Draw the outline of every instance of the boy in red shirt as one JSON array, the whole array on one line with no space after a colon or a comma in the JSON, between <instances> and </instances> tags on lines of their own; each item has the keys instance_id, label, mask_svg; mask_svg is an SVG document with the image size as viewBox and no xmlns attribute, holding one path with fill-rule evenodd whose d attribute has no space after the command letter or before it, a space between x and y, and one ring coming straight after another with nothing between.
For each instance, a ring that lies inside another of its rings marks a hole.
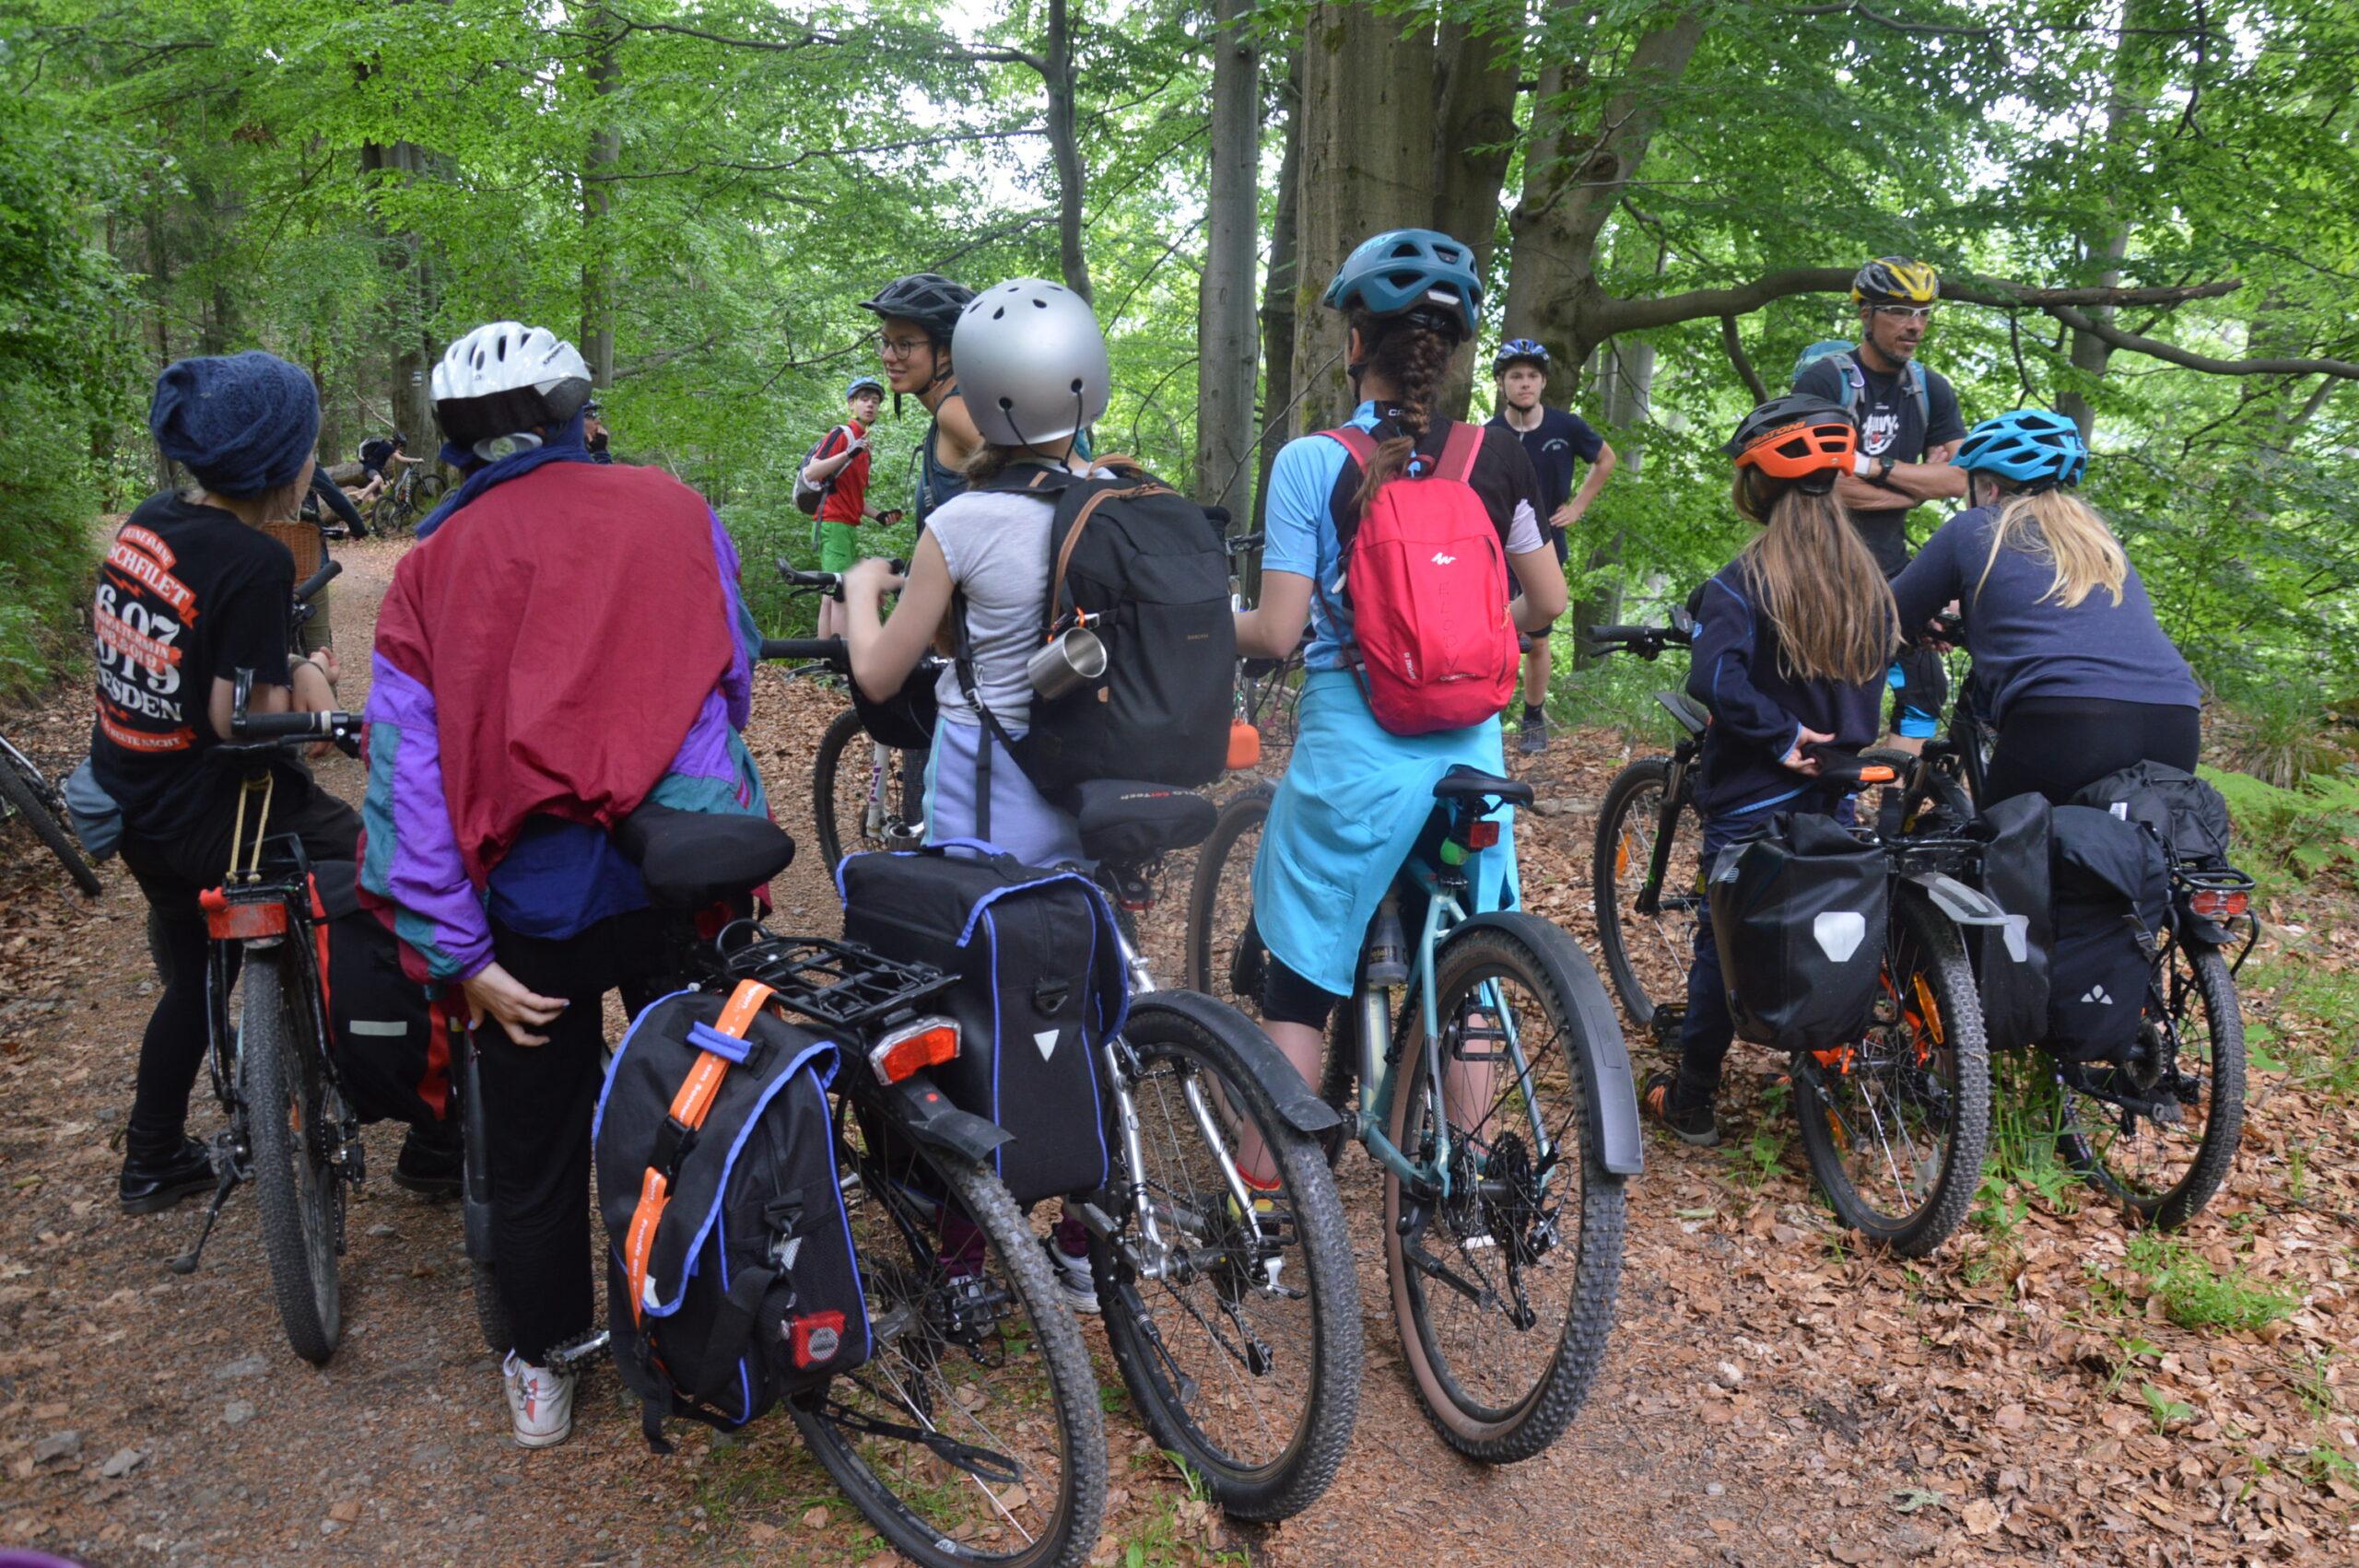
<instances>
[{"instance_id":1,"label":"boy in red shirt","mask_svg":"<svg viewBox=\"0 0 2359 1568\"><path fill-rule=\"evenodd\" d=\"M882 382L871 375L853 378L845 392L851 421L830 430L802 471L807 485L827 486L817 515L820 532L820 570L846 572L857 558L856 529L870 513L864 502L872 467L866 432L878 415L885 390ZM820 600L816 635L828 638L840 632L839 608L833 599Z\"/></svg>"}]
</instances>

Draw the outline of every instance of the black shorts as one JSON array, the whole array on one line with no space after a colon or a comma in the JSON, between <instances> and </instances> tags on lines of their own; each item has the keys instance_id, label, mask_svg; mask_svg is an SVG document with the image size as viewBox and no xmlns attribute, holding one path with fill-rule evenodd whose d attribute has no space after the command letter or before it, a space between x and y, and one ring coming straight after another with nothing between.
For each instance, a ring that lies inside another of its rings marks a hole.
<instances>
[{"instance_id":1,"label":"black shorts","mask_svg":"<svg viewBox=\"0 0 2359 1568\"><path fill-rule=\"evenodd\" d=\"M1569 546L1567 531L1549 526L1547 531L1561 568L1569 568ZM1553 620L1525 634L1535 644L1543 643L1553 630L1555 624Z\"/></svg>"}]
</instances>

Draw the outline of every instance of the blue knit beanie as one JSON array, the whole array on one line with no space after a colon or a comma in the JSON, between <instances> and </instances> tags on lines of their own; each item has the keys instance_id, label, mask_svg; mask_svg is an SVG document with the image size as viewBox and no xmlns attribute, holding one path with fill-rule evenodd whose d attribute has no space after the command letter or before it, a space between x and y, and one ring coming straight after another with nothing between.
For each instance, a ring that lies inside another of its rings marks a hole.
<instances>
[{"instance_id":1,"label":"blue knit beanie","mask_svg":"<svg viewBox=\"0 0 2359 1568\"><path fill-rule=\"evenodd\" d=\"M267 352L249 351L235 356L182 359L168 368L156 383L148 424L165 455L183 464L207 491L241 499L295 482L316 450L320 419L317 392L308 372Z\"/></svg>"}]
</instances>

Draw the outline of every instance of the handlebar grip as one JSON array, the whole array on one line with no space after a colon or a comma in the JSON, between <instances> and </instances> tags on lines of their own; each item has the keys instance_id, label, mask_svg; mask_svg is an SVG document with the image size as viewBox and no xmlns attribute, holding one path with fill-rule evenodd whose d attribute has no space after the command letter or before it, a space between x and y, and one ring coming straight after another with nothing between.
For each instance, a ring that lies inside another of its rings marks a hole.
<instances>
[{"instance_id":1,"label":"handlebar grip","mask_svg":"<svg viewBox=\"0 0 2359 1568\"><path fill-rule=\"evenodd\" d=\"M848 647L842 638L816 638L764 639L759 655L764 661L783 660L823 662L838 669L849 669Z\"/></svg>"},{"instance_id":2,"label":"handlebar grip","mask_svg":"<svg viewBox=\"0 0 2359 1568\"><path fill-rule=\"evenodd\" d=\"M349 730L359 722L354 715L338 710L245 714L232 720L231 739L249 740L309 737L334 738L340 730Z\"/></svg>"},{"instance_id":3,"label":"handlebar grip","mask_svg":"<svg viewBox=\"0 0 2359 1568\"><path fill-rule=\"evenodd\" d=\"M296 586L293 597L299 602L308 602L343 570L343 563L331 559L324 562L318 570Z\"/></svg>"}]
</instances>

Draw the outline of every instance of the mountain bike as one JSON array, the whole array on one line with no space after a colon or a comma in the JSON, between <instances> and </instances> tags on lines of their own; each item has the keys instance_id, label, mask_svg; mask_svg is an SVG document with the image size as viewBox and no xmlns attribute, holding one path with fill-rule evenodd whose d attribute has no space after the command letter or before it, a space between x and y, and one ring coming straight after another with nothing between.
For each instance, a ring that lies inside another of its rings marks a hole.
<instances>
[{"instance_id":1,"label":"mountain bike","mask_svg":"<svg viewBox=\"0 0 2359 1568\"><path fill-rule=\"evenodd\" d=\"M1331 1036L1319 1097L1343 1117L1339 1133L1356 1139L1382 1169L1382 1234L1391 1300L1413 1386L1430 1421L1449 1446L1475 1459L1506 1464L1543 1452L1570 1424L1595 1377L1613 1323L1622 1260L1626 1181L1641 1168L1641 1138L1629 1062L1602 984L1571 939L1549 922L1515 910L1468 914L1468 857L1499 840L1499 811L1532 802L1532 785L1458 767L1435 784L1435 821L1384 899L1368 935L1361 974ZM1191 977L1252 1002L1267 959L1251 921L1249 868L1271 796L1265 786L1227 802L1200 856L1191 904ZM1413 942L1402 919L1422 906Z\"/></svg>"},{"instance_id":2,"label":"mountain bike","mask_svg":"<svg viewBox=\"0 0 2359 1568\"><path fill-rule=\"evenodd\" d=\"M2171 886L2164 926L2156 938L2140 1027L2128 1059L2116 1063L2050 1062L2058 1153L2069 1166L2139 1222L2176 1230L2198 1214L2224 1184L2240 1141L2246 1098L2246 1047L2236 977L2260 932L2249 907L2252 878L2231 866L2186 860L2164 843ZM1955 682L1958 693L1945 733L1928 741L1902 795L1901 810L1909 824L1971 821L1984 797L1994 729L1971 677ZM1946 638L1961 638L1955 617L1947 617Z\"/></svg>"},{"instance_id":3,"label":"mountain bike","mask_svg":"<svg viewBox=\"0 0 2359 1568\"><path fill-rule=\"evenodd\" d=\"M221 1211L236 1186L252 1181L277 1313L294 1352L316 1365L332 1356L342 1331L339 1260L346 1248L346 1203L365 1171L360 1129L327 1047L324 920L300 840L269 833L276 777L269 764L285 749L324 739L357 755L360 719L344 711L249 714L252 671L237 673L229 735L213 753L219 764L241 770L238 821L225 882L199 897L210 937L207 977L208 1066L213 1091L229 1116L211 1150L217 1183L194 1246L171 1261L174 1272L193 1273ZM241 1000L232 1020L232 989Z\"/></svg>"},{"instance_id":4,"label":"mountain bike","mask_svg":"<svg viewBox=\"0 0 2359 1568\"><path fill-rule=\"evenodd\" d=\"M858 708L852 707L830 722L813 758L813 809L815 831L823 864L833 869L848 852L913 848L924 842L925 751L896 748L867 735ZM841 577L838 573L802 570L782 559L776 564L780 576L792 588L816 592L842 603ZM765 658L804 658L849 680L848 661L840 666L809 647L838 648L841 639L789 639L806 649L801 653L765 653ZM921 661L918 678L937 674L947 661L930 656Z\"/></svg>"},{"instance_id":5,"label":"mountain bike","mask_svg":"<svg viewBox=\"0 0 2359 1568\"><path fill-rule=\"evenodd\" d=\"M747 978L770 988L777 1009L847 1043L847 1069L834 1078L836 1161L874 1340L869 1362L787 1404L803 1439L855 1507L909 1559L928 1565L986 1563L1064 1568L1084 1562L1097 1544L1109 1467L1097 1387L1077 1324L1060 1300L1046 1255L987 1162L1006 1135L990 1122L949 1107L924 1069L957 1050L957 1024L925 1009L952 977L842 942L773 935L748 915L743 890L778 873L792 857L792 840L767 820L640 812L617 831L617 845L637 862L660 908L718 912L710 939L680 933L674 966L682 981L727 995ZM562 1352L569 1365L604 1348L603 1332Z\"/></svg>"},{"instance_id":6,"label":"mountain bike","mask_svg":"<svg viewBox=\"0 0 2359 1568\"><path fill-rule=\"evenodd\" d=\"M370 503L367 516L372 533L411 529L423 514L431 510L445 490L445 480L427 463L400 464L399 473L389 480Z\"/></svg>"},{"instance_id":7,"label":"mountain bike","mask_svg":"<svg viewBox=\"0 0 2359 1568\"><path fill-rule=\"evenodd\" d=\"M1322 1494L1339 1467L1356 1417L1361 1344L1356 1272L1339 1198L1316 1139L1337 1123L1248 1018L1205 995L1159 989L1140 944L1138 918L1153 908L1161 859L1199 844L1215 814L1212 802L1183 791L1143 784L1099 788L1078 815L1079 837L1094 881L1113 908L1133 997L1124 1031L1105 1044L1097 1063L1112 1168L1104 1188L1067 1199L1066 1212L1088 1231L1094 1280L1109 1346L1142 1419L1160 1445L1181 1456L1227 1513L1258 1520L1291 1516ZM764 655L847 663L839 638L765 643ZM1238 1164L1249 1130L1273 1157L1275 1189L1253 1190Z\"/></svg>"},{"instance_id":8,"label":"mountain bike","mask_svg":"<svg viewBox=\"0 0 2359 1568\"><path fill-rule=\"evenodd\" d=\"M0 822L20 819L65 870L77 890L86 897L98 897L102 888L95 870L85 858L71 830L63 795L48 780L37 764L0 734Z\"/></svg>"}]
</instances>

